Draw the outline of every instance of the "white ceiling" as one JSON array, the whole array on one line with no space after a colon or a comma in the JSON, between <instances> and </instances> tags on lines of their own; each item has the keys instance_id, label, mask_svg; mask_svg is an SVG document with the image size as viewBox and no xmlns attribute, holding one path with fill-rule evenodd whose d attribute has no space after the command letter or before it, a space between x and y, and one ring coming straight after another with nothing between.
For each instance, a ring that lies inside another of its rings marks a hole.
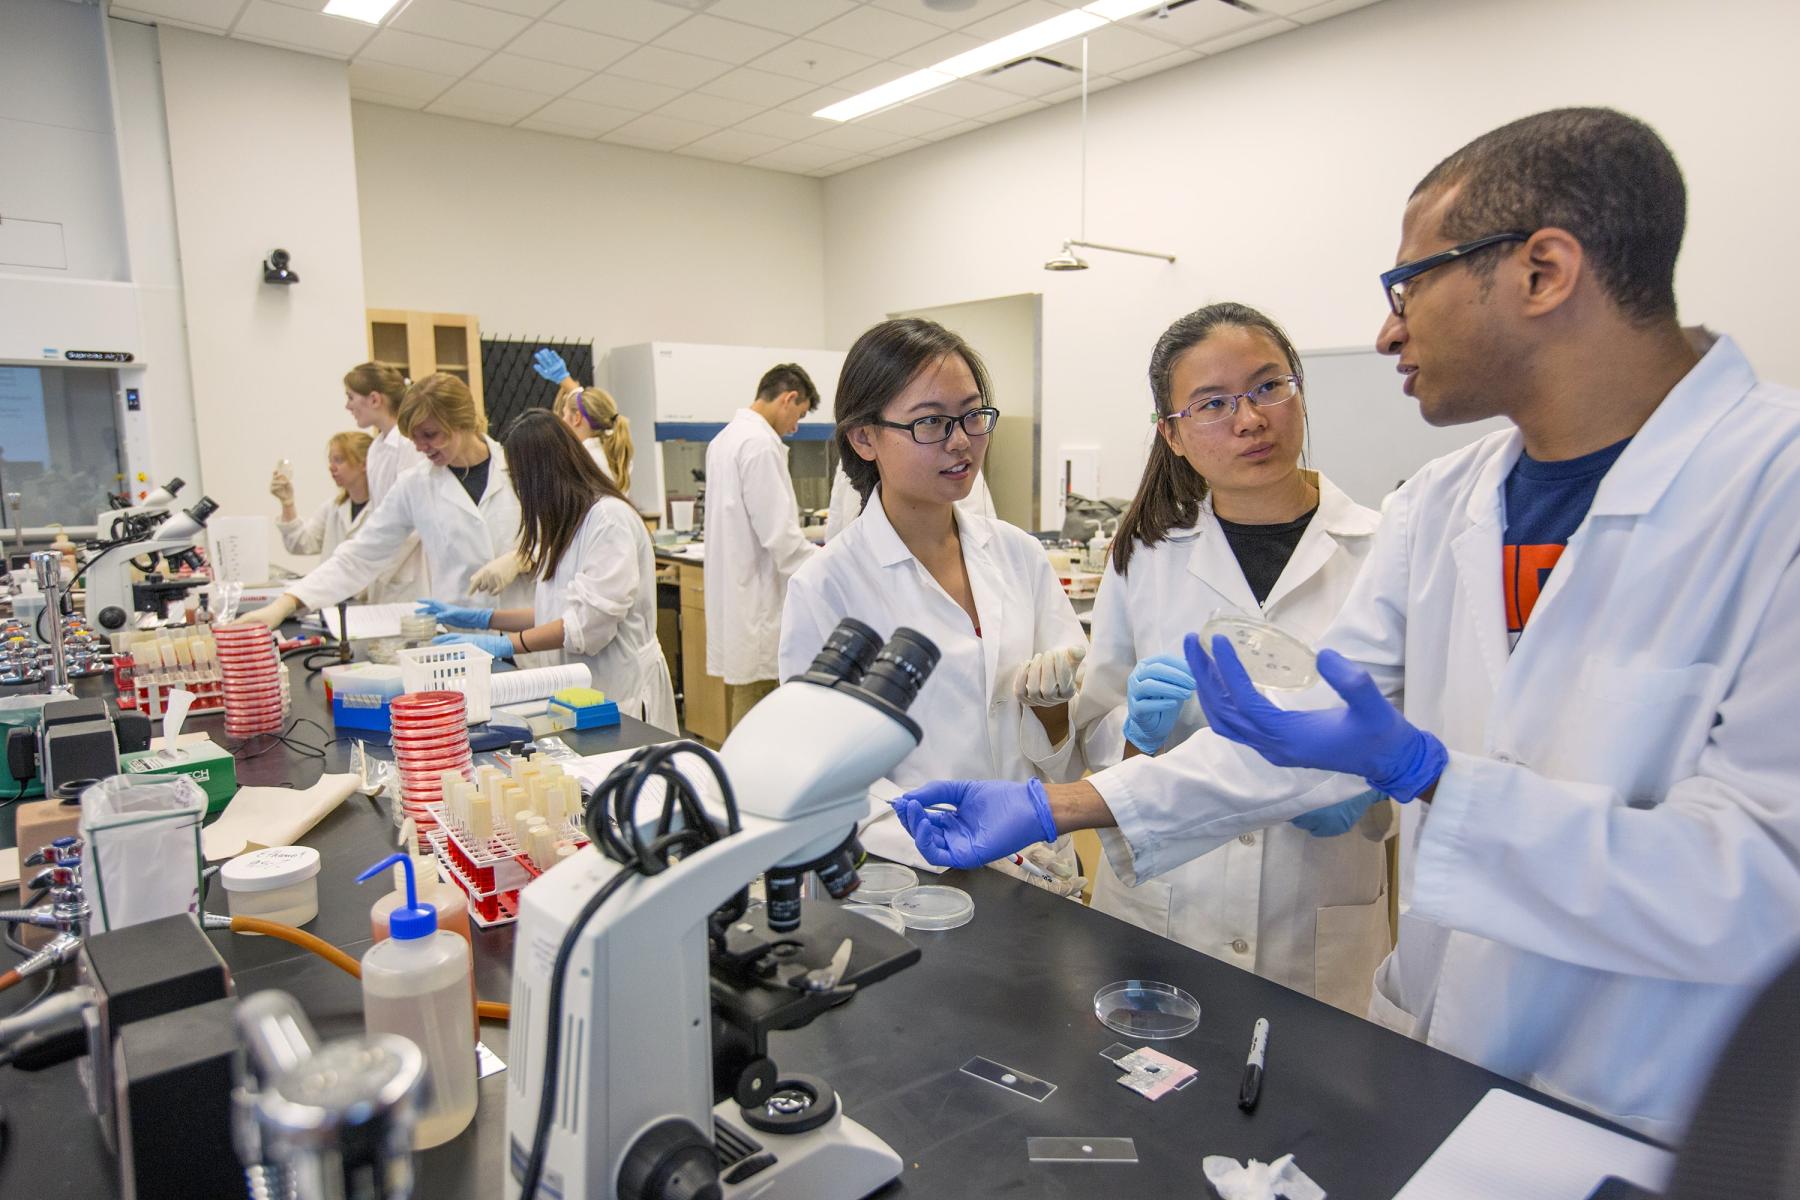
<instances>
[{"instance_id":1,"label":"white ceiling","mask_svg":"<svg viewBox=\"0 0 1800 1200\"><path fill-rule=\"evenodd\" d=\"M322 14L325 0L110 0L112 16L174 25L346 60L354 99L539 131L823 177L1078 96L1080 41L1045 49L1038 58L964 81L844 125L810 116L819 108L1083 4L1085 0L975 0L960 12L939 11L920 0L412 0L378 27ZM1162 12L1126 20L1089 34L1090 92L1159 72L1376 2L1369 0L1173 0Z\"/></svg>"}]
</instances>

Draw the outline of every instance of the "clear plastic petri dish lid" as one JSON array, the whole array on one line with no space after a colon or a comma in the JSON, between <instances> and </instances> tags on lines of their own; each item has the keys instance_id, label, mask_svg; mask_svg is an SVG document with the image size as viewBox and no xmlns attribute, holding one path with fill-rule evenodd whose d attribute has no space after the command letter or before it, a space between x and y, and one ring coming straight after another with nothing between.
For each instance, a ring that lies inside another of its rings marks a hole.
<instances>
[{"instance_id":1,"label":"clear plastic petri dish lid","mask_svg":"<svg viewBox=\"0 0 1800 1200\"><path fill-rule=\"evenodd\" d=\"M1300 691L1311 687L1319 681L1315 651L1305 643L1268 622L1240 614L1217 613L1198 631L1202 646L1210 653L1214 636L1224 636L1230 641L1250 679L1259 686L1277 690Z\"/></svg>"},{"instance_id":2,"label":"clear plastic petri dish lid","mask_svg":"<svg viewBox=\"0 0 1800 1200\"><path fill-rule=\"evenodd\" d=\"M1194 996L1171 984L1149 980L1124 980L1107 984L1096 992L1094 1000L1095 1014L1102 1024L1121 1035L1152 1040L1180 1037L1194 1030L1200 1022L1201 1008Z\"/></svg>"},{"instance_id":3,"label":"clear plastic petri dish lid","mask_svg":"<svg viewBox=\"0 0 1800 1200\"><path fill-rule=\"evenodd\" d=\"M852 904L887 905L900 893L918 885L918 877L913 870L902 865L880 862L870 862L858 868L859 886L848 898Z\"/></svg>"},{"instance_id":4,"label":"clear plastic petri dish lid","mask_svg":"<svg viewBox=\"0 0 1800 1200\"><path fill-rule=\"evenodd\" d=\"M898 934L905 935L908 927L904 917L890 908L882 905L854 903L848 903L843 906L842 911L859 915L872 920Z\"/></svg>"},{"instance_id":5,"label":"clear plastic petri dish lid","mask_svg":"<svg viewBox=\"0 0 1800 1200\"><path fill-rule=\"evenodd\" d=\"M966 924L973 918L974 904L968 894L958 889L942 885L919 885L900 892L889 903L890 910L900 915L910 930L949 930Z\"/></svg>"}]
</instances>

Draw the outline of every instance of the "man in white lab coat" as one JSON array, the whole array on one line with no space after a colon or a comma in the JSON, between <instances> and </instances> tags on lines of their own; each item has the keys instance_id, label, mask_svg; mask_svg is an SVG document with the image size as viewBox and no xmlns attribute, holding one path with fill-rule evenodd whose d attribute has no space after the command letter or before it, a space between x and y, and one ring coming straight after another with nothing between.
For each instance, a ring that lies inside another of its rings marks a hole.
<instances>
[{"instance_id":1,"label":"man in white lab coat","mask_svg":"<svg viewBox=\"0 0 1800 1200\"><path fill-rule=\"evenodd\" d=\"M1073 828L1116 825L1131 850L1135 878L1147 880L1243 831L1337 803L1370 786L1424 807L1411 900L1397 948L1377 973L1370 1015L1395 1029L1665 1140L1680 1135L1713 1058L1760 981L1791 954L1800 930L1800 743L1791 730L1800 684L1800 392L1760 382L1730 338L1688 338L1677 323L1672 280L1685 218L1685 189L1672 156L1650 128L1611 110L1571 108L1526 118L1476 139L1425 176L1406 208L1397 267L1382 276L1391 311L1379 335L1427 420L1444 426L1503 414L1515 425L1428 465L1390 498L1368 562L1321 646L1319 671L1345 701L1313 712L1282 711L1258 695L1226 643L1187 650L1211 727L1158 758L1136 758L1082 782L1030 796L1008 783L936 783L898 806L926 856L960 865Z\"/></svg>"},{"instance_id":2,"label":"man in white lab coat","mask_svg":"<svg viewBox=\"0 0 1800 1200\"><path fill-rule=\"evenodd\" d=\"M819 392L806 372L796 364L780 364L767 371L759 382L755 398L708 445L705 464L704 559L707 671L727 683L727 729L733 728L745 712L775 686L783 602L788 580L816 548L802 534L784 439L792 435L803 417L819 406Z\"/></svg>"}]
</instances>

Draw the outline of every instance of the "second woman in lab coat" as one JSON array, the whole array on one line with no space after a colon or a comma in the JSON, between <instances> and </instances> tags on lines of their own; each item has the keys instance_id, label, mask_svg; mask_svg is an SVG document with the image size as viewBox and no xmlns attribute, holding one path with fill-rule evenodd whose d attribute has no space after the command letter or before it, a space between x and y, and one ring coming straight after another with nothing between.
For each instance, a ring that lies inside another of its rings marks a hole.
<instances>
[{"instance_id":1,"label":"second woman in lab coat","mask_svg":"<svg viewBox=\"0 0 1800 1200\"><path fill-rule=\"evenodd\" d=\"M346 431L333 435L328 442L327 466L333 482L339 489L337 496L320 507L311 517L302 519L294 506L294 483L279 467L271 480L270 493L282 503L281 513L276 525L288 552L303 555L330 554L359 527L372 502L366 471L367 455L373 439L361 431Z\"/></svg>"},{"instance_id":2,"label":"second woman in lab coat","mask_svg":"<svg viewBox=\"0 0 1800 1200\"><path fill-rule=\"evenodd\" d=\"M444 634L436 640L470 642L502 659L546 651L590 667L594 684L625 713L674 734L679 729L670 674L656 635L656 586L652 544L643 519L611 479L598 469L573 433L547 410L522 413L507 432L505 447L522 516L518 551L526 578L537 579L531 606L488 610L425 605L451 625L492 629L492 634Z\"/></svg>"},{"instance_id":3,"label":"second woman in lab coat","mask_svg":"<svg viewBox=\"0 0 1800 1200\"><path fill-rule=\"evenodd\" d=\"M1306 405L1299 356L1283 331L1264 314L1241 304L1219 303L1192 312L1170 325L1153 350L1149 373L1158 433L1138 491L1118 530L1093 610L1093 648L1073 715L1086 762L1096 770L1119 762L1123 753L1153 753L1183 741L1204 723L1182 655L1182 637L1218 612L1259 617L1312 645L1334 619L1371 545L1380 516L1352 501L1321 474L1300 468ZM1395 830L1391 802L1307 815L1310 829L1284 823L1242 836L1159 877L1127 888L1108 861L1097 868L1091 906L1361 1015L1366 1013L1373 974L1390 947L1384 841ZM1122 851L1115 830L1101 835L1109 856Z\"/></svg>"},{"instance_id":4,"label":"second woman in lab coat","mask_svg":"<svg viewBox=\"0 0 1800 1200\"><path fill-rule=\"evenodd\" d=\"M1040 543L1018 528L960 510L984 459L997 414L980 357L957 335L928 320L900 318L864 332L848 353L836 392L836 438L849 478L867 502L860 515L788 581L780 643L780 677L803 672L842 617L855 617L886 637L902 625L930 637L943 656L908 712L925 733L919 747L893 770L890 781L899 790L959 772L1017 779L1059 778L1070 762L1067 707L1087 641ZM1025 864L994 864L1067 894L1079 888L1072 847L1062 844L1031 847Z\"/></svg>"}]
</instances>

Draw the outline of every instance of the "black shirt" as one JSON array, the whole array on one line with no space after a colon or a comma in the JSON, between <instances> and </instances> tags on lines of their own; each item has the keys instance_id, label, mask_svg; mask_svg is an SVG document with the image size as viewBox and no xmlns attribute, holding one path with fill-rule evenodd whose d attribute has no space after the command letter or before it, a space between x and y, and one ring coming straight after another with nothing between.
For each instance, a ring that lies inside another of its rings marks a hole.
<instances>
[{"instance_id":1,"label":"black shirt","mask_svg":"<svg viewBox=\"0 0 1800 1200\"><path fill-rule=\"evenodd\" d=\"M461 484L473 503L478 507L486 490L492 458L491 454L479 463L473 466L462 468L452 466L448 467L452 474Z\"/></svg>"},{"instance_id":2,"label":"black shirt","mask_svg":"<svg viewBox=\"0 0 1800 1200\"><path fill-rule=\"evenodd\" d=\"M349 502L350 508L351 522L353 525L367 506L367 502L357 502L353 500Z\"/></svg>"},{"instance_id":3,"label":"black shirt","mask_svg":"<svg viewBox=\"0 0 1800 1200\"><path fill-rule=\"evenodd\" d=\"M1263 603L1275 585L1317 510L1316 506L1295 520L1287 523L1246 525L1217 519L1257 602Z\"/></svg>"}]
</instances>

